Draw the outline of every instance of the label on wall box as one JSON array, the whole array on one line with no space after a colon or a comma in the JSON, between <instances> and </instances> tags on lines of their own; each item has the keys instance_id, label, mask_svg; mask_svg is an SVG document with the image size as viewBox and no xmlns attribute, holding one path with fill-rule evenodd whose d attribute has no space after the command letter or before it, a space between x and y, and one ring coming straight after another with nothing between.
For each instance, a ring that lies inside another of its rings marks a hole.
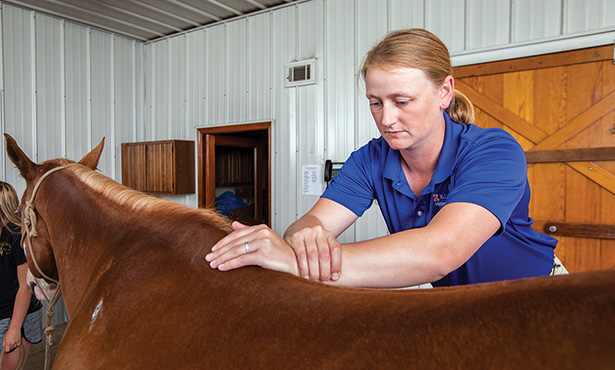
<instances>
[{"instance_id":1,"label":"label on wall box","mask_svg":"<svg viewBox=\"0 0 615 370\"><path fill-rule=\"evenodd\" d=\"M322 187L323 183L322 178L322 165L303 165L302 168L303 177L302 190L302 195L322 195Z\"/></svg>"}]
</instances>

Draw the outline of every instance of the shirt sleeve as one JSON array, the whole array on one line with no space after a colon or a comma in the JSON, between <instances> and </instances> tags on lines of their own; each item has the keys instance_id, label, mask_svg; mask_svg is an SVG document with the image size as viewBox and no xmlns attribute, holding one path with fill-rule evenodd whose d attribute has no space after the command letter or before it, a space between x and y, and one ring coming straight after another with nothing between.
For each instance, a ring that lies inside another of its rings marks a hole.
<instances>
[{"instance_id":1,"label":"shirt sleeve","mask_svg":"<svg viewBox=\"0 0 615 370\"><path fill-rule=\"evenodd\" d=\"M338 174L329 184L322 197L332 200L344 206L360 217L370 207L375 196L372 178L372 165L369 154L370 150L370 144L367 144L351 154L351 155L343 165Z\"/></svg>"},{"instance_id":2,"label":"shirt sleeve","mask_svg":"<svg viewBox=\"0 0 615 370\"><path fill-rule=\"evenodd\" d=\"M527 167L524 151L515 139L503 130L495 129L489 129L487 134L470 144L464 149L453 170L452 181L453 186L447 197L447 203L460 202L466 202L479 205L487 209L499 219L501 227L497 234L502 232L504 227L523 196L527 186Z\"/></svg>"}]
</instances>

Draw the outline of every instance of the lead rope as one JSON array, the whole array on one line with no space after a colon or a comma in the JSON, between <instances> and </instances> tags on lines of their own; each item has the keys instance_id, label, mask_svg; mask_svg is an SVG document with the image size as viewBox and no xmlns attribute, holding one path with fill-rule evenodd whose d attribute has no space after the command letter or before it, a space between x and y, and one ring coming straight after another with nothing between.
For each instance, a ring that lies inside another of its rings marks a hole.
<instances>
[{"instance_id":1,"label":"lead rope","mask_svg":"<svg viewBox=\"0 0 615 370\"><path fill-rule=\"evenodd\" d=\"M50 349L53 344L52 337L55 327L53 324L53 317L55 314L55 306L61 296L60 282L50 277L43 273L37 262L32 249L32 243L31 239L38 236L36 228L37 218L33 202L42 182L51 174L66 167L62 166L50 170L40 177L33 190L29 201L26 202L23 218L27 243L26 244L30 253L31 259L38 273L45 278L57 284L57 289L50 301L44 292L42 292L48 305L47 312L47 325L45 329L46 340L45 355L45 364L44 369L48 370L51 356Z\"/></svg>"}]
</instances>

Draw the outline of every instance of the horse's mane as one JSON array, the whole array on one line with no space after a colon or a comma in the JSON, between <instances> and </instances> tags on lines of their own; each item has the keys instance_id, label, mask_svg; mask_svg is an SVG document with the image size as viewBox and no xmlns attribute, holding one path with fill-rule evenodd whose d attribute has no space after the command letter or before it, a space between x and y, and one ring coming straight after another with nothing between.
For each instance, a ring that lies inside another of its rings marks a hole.
<instances>
[{"instance_id":1,"label":"horse's mane","mask_svg":"<svg viewBox=\"0 0 615 370\"><path fill-rule=\"evenodd\" d=\"M83 165L77 163L61 164L65 165L65 169L73 173L84 183L97 192L101 194L110 201L114 202L121 206L126 207L134 211L140 211L150 213L155 213L163 211L166 215L170 214L179 217L195 216L200 218L213 227L217 228L226 232L232 232L229 220L211 209L193 208L171 201L157 198L129 188L113 180L106 176Z\"/></svg>"}]
</instances>

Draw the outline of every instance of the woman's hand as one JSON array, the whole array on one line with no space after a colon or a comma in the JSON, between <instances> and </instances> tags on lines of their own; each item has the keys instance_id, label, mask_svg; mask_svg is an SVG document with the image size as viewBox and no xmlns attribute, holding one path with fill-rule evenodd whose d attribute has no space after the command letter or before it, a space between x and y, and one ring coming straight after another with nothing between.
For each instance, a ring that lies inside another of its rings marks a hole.
<instances>
[{"instance_id":1,"label":"woman's hand","mask_svg":"<svg viewBox=\"0 0 615 370\"><path fill-rule=\"evenodd\" d=\"M234 231L222 239L212 247L211 253L206 256L206 260L210 263L210 267L222 271L226 271L249 265L256 265L267 269L289 273L299 276L299 271L296 258L292 248L286 243L283 238L265 225L247 226L235 221L232 225Z\"/></svg>"},{"instance_id":2,"label":"woman's hand","mask_svg":"<svg viewBox=\"0 0 615 370\"><path fill-rule=\"evenodd\" d=\"M331 231L324 229L322 226L318 225L301 229L292 234L286 236L285 240L294 250L299 267L301 276L308 279L325 282L338 280L340 275L342 254L340 244Z\"/></svg>"},{"instance_id":3,"label":"woman's hand","mask_svg":"<svg viewBox=\"0 0 615 370\"><path fill-rule=\"evenodd\" d=\"M4 337L2 345L6 353L11 352L17 348L21 345L21 333L20 328L13 328L9 327Z\"/></svg>"}]
</instances>

